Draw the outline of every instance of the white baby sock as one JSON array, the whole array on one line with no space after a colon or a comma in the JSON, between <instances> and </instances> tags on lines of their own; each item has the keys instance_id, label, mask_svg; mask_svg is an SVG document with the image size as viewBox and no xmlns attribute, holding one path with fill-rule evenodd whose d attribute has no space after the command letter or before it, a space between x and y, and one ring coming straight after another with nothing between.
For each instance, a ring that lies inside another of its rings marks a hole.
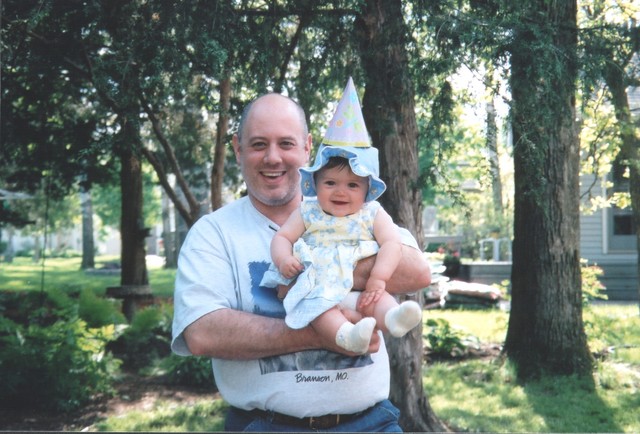
<instances>
[{"instance_id":1,"label":"white baby sock","mask_svg":"<svg viewBox=\"0 0 640 434\"><path fill-rule=\"evenodd\" d=\"M349 351L360 354L363 354L367 352L374 328L376 324L376 320L371 317L362 318L358 323L354 324L347 321L341 325L336 335L336 344Z\"/></svg>"},{"instance_id":2,"label":"white baby sock","mask_svg":"<svg viewBox=\"0 0 640 434\"><path fill-rule=\"evenodd\" d=\"M390 334L395 337L400 337L405 335L409 331L419 324L422 319L422 310L417 302L413 301L405 301L398 306L391 309L385 314L385 324Z\"/></svg>"}]
</instances>

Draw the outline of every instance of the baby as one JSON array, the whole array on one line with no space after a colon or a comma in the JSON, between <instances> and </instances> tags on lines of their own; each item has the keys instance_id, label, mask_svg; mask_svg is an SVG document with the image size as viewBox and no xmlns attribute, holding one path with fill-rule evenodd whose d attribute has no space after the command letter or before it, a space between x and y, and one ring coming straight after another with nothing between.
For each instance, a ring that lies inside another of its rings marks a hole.
<instances>
[{"instance_id":1,"label":"baby","mask_svg":"<svg viewBox=\"0 0 640 434\"><path fill-rule=\"evenodd\" d=\"M398 229L389 215L376 200L387 188L378 175L378 150L368 145L368 134L365 143L353 141L354 133L345 141L358 146L335 146L326 144L339 142L330 138L332 129L331 125L319 150L313 167L300 169L303 194L307 197L278 231L271 242L272 265L265 275L260 285L279 288L278 297L282 299L286 313L285 321L290 328L301 328L310 324L319 333L334 336L337 344L348 351L364 355L368 348L375 326L399 338L419 324L422 318L422 311L418 303L409 300L399 304L386 290L387 282L395 270L401 257L401 244ZM378 254L363 292L353 291L353 270L358 260ZM365 317L355 324L348 321L339 308L340 304L356 309ZM340 108L353 101L355 92L351 79L334 119L340 115ZM348 113L353 116L354 108L350 106ZM357 304L348 300L357 297ZM360 114L359 102L356 108Z\"/></svg>"}]
</instances>

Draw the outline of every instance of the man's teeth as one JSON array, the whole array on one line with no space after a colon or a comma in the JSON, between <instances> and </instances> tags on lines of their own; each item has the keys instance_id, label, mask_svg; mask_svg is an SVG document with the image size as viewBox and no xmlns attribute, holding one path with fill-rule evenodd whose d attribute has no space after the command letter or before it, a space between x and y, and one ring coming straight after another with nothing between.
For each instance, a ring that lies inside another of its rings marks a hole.
<instances>
[{"instance_id":1,"label":"man's teeth","mask_svg":"<svg viewBox=\"0 0 640 434\"><path fill-rule=\"evenodd\" d=\"M284 174L284 172L280 171L278 172L263 172L263 175L269 177L276 177L280 176Z\"/></svg>"}]
</instances>

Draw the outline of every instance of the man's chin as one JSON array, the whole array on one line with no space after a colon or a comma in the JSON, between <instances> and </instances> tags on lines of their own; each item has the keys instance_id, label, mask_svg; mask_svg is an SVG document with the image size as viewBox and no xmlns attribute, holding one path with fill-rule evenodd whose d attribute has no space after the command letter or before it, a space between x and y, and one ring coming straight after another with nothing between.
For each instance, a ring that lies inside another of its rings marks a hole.
<instances>
[{"instance_id":1,"label":"man's chin","mask_svg":"<svg viewBox=\"0 0 640 434\"><path fill-rule=\"evenodd\" d=\"M294 197L294 195L288 194L275 194L274 192L270 192L270 194L262 194L254 195L253 199L258 201L264 205L272 207L282 206L288 204Z\"/></svg>"}]
</instances>

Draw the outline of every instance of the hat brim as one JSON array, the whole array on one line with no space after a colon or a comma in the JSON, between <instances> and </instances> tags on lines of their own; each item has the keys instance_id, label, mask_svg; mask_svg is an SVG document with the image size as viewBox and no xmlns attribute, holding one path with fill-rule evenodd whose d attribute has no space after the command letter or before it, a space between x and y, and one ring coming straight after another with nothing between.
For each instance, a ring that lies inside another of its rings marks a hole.
<instances>
[{"instance_id":1,"label":"hat brim","mask_svg":"<svg viewBox=\"0 0 640 434\"><path fill-rule=\"evenodd\" d=\"M313 166L306 168L300 168L302 194L305 196L317 196L314 175L319 169L325 166L331 157L341 157L347 159L353 173L359 176L369 178L369 189L365 200L366 202L374 200L381 196L386 189L386 185L379 177L378 151L375 147L327 146L322 144L316 156Z\"/></svg>"}]
</instances>

